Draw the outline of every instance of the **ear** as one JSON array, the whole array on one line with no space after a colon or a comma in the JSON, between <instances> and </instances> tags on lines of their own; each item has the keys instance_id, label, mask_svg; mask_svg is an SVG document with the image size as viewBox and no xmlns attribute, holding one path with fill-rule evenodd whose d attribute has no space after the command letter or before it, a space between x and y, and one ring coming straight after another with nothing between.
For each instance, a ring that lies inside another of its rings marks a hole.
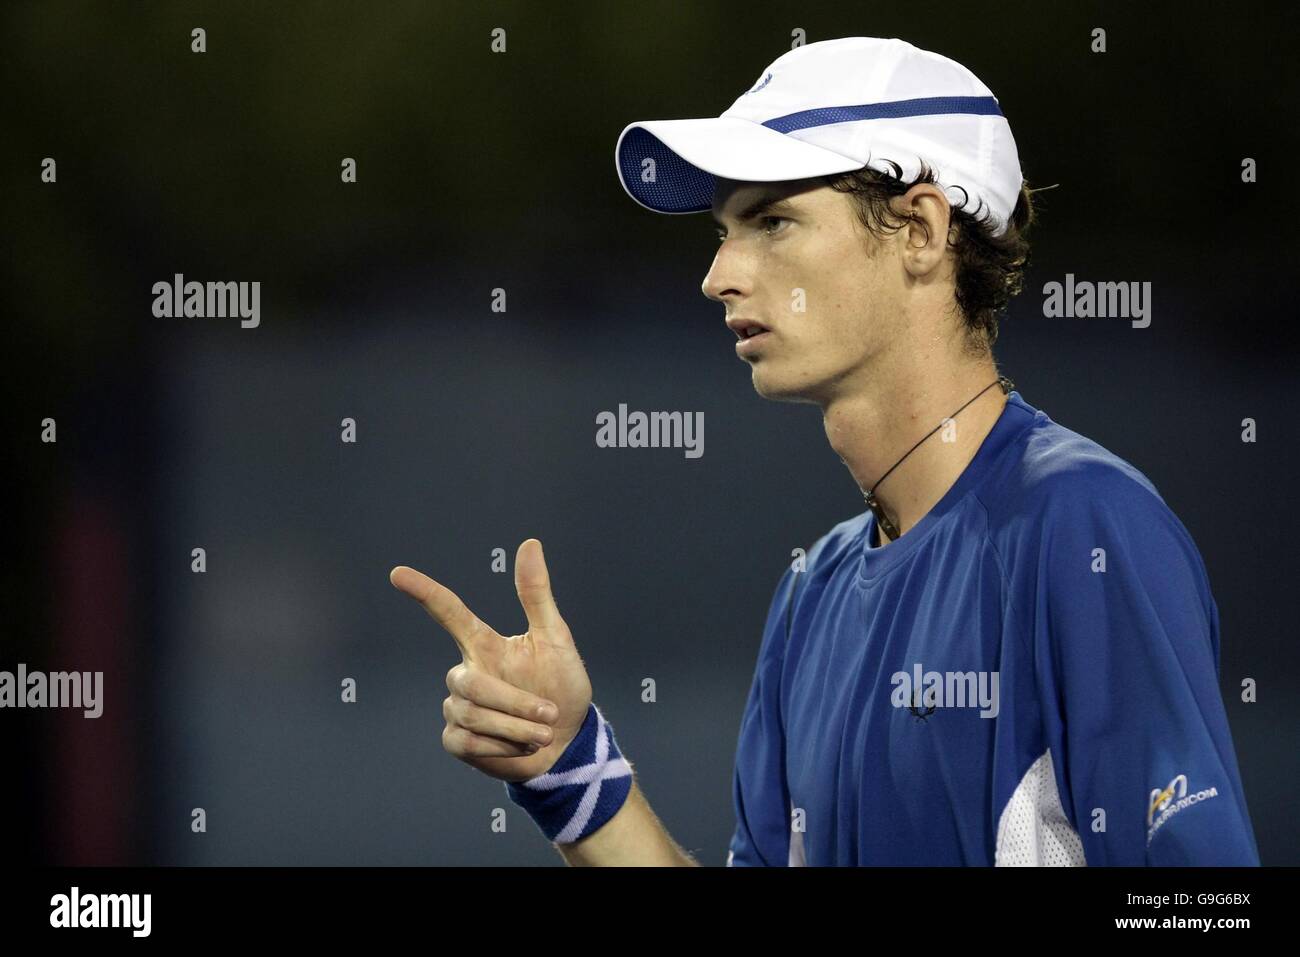
<instances>
[{"instance_id":1,"label":"ear","mask_svg":"<svg viewBox=\"0 0 1300 957\"><path fill-rule=\"evenodd\" d=\"M915 185L894 202L900 217L909 220L899 233L903 241L902 254L905 266L912 275L919 278L932 272L941 264L947 251L951 222L951 206L942 189L933 184L923 183Z\"/></svg>"}]
</instances>

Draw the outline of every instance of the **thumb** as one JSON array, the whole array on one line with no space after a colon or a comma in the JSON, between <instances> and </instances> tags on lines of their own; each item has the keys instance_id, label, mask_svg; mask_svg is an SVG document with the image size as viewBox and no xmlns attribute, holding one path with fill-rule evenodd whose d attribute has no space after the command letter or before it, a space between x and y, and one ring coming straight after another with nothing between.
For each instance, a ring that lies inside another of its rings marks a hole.
<instances>
[{"instance_id":1,"label":"thumb","mask_svg":"<svg viewBox=\"0 0 1300 957\"><path fill-rule=\"evenodd\" d=\"M549 575L545 562L542 546L539 540L531 538L521 544L517 552L515 567L515 579L518 596L526 614L530 629L554 634L561 633L563 623L551 591Z\"/></svg>"}]
</instances>

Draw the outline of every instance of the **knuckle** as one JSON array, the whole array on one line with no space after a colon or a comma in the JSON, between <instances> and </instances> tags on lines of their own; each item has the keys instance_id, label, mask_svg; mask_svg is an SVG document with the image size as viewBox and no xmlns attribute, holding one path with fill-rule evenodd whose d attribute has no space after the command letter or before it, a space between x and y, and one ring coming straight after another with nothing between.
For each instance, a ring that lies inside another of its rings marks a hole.
<instances>
[{"instance_id":1,"label":"knuckle","mask_svg":"<svg viewBox=\"0 0 1300 957\"><path fill-rule=\"evenodd\" d=\"M453 703L453 712L456 718L456 723L467 730L475 732L481 732L485 730L483 716L483 709L464 699L459 699Z\"/></svg>"},{"instance_id":2,"label":"knuckle","mask_svg":"<svg viewBox=\"0 0 1300 957\"><path fill-rule=\"evenodd\" d=\"M455 742L456 754L461 757L472 756L475 754L475 740L473 735L465 728L458 726L452 731L452 736Z\"/></svg>"},{"instance_id":3,"label":"knuckle","mask_svg":"<svg viewBox=\"0 0 1300 957\"><path fill-rule=\"evenodd\" d=\"M467 677L468 667L463 661L452 667L447 674L446 681L449 692L463 694L464 683Z\"/></svg>"},{"instance_id":4,"label":"knuckle","mask_svg":"<svg viewBox=\"0 0 1300 957\"><path fill-rule=\"evenodd\" d=\"M458 674L456 684L455 693L461 697L473 701L480 688L480 682L468 666L464 666L462 671Z\"/></svg>"}]
</instances>

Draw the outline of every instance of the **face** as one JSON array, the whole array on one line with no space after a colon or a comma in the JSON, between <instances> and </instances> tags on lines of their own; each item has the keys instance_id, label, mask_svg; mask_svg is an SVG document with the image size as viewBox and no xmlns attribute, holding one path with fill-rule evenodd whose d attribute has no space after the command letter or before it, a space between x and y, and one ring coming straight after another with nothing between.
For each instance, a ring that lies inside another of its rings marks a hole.
<instances>
[{"instance_id":1,"label":"face","mask_svg":"<svg viewBox=\"0 0 1300 957\"><path fill-rule=\"evenodd\" d=\"M719 179L713 209L721 244L701 288L706 296L725 304L728 327L743 337L745 320L764 326L768 332L736 341L737 355L751 366L755 391L767 398L825 404L863 380L898 338L898 327L906 319L900 302L905 292L905 272L894 246L906 229L883 241L871 236L857 220L852 197L813 180L751 184Z\"/></svg>"}]
</instances>

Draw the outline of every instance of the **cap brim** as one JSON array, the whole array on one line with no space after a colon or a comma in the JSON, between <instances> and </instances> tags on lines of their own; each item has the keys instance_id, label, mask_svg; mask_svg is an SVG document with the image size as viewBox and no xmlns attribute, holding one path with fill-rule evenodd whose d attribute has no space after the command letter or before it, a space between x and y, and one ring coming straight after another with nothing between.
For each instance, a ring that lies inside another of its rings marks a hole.
<instances>
[{"instance_id":1,"label":"cap brim","mask_svg":"<svg viewBox=\"0 0 1300 957\"><path fill-rule=\"evenodd\" d=\"M623 187L636 202L655 212L675 214L702 212L712 208L717 178L755 182L787 181L846 172L861 168L862 162L800 140L748 120L731 117L646 121L629 124L621 133L615 149L616 168Z\"/></svg>"}]
</instances>

